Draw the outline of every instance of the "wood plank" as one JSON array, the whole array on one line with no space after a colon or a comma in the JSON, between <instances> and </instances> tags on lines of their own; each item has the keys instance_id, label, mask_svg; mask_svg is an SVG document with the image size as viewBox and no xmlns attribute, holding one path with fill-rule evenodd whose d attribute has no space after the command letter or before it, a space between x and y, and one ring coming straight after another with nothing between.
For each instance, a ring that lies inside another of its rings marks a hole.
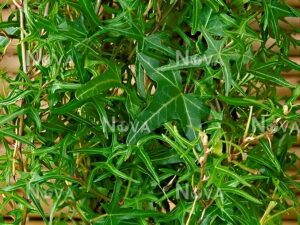
<instances>
[{"instance_id":1,"label":"wood plank","mask_svg":"<svg viewBox=\"0 0 300 225\"><path fill-rule=\"evenodd\" d=\"M291 89L283 87L276 87L277 92L277 96L284 97L290 97L292 93ZM300 84L300 76L294 75L287 75L283 74L283 75L287 81L291 83L291 84L298 85Z\"/></svg>"},{"instance_id":2,"label":"wood plank","mask_svg":"<svg viewBox=\"0 0 300 225\"><path fill-rule=\"evenodd\" d=\"M289 5L295 7L300 7L300 0L285 0L284 2Z\"/></svg>"},{"instance_id":3,"label":"wood plank","mask_svg":"<svg viewBox=\"0 0 300 225\"><path fill-rule=\"evenodd\" d=\"M285 78L288 81L293 84L298 85L300 84L300 71L290 70L292 71L287 72L283 72L282 74ZM277 95L279 96L286 97L290 97L292 93L290 89L282 87L277 87ZM290 60L300 65L300 57L289 57Z\"/></svg>"},{"instance_id":4,"label":"wood plank","mask_svg":"<svg viewBox=\"0 0 300 225\"><path fill-rule=\"evenodd\" d=\"M19 40L15 39L11 39L11 41L9 45L6 50L5 54L10 56L12 55L16 55L17 53L17 45L19 44Z\"/></svg>"},{"instance_id":5,"label":"wood plank","mask_svg":"<svg viewBox=\"0 0 300 225\"><path fill-rule=\"evenodd\" d=\"M300 148L298 145L297 147L293 147L290 149L289 150L290 153L294 153L296 155L300 158ZM296 164L296 165L300 170L300 160L298 160Z\"/></svg>"},{"instance_id":6,"label":"wood plank","mask_svg":"<svg viewBox=\"0 0 300 225\"><path fill-rule=\"evenodd\" d=\"M267 40L266 47L275 52L279 52L280 49L276 45L274 46L275 42L276 43L275 39L271 38ZM300 54L300 46L291 46L290 49L290 56L299 56ZM261 42L255 42L253 45L253 50L256 51L261 47ZM300 34L292 34L293 38L297 40L300 40Z\"/></svg>"},{"instance_id":7,"label":"wood plank","mask_svg":"<svg viewBox=\"0 0 300 225\"><path fill-rule=\"evenodd\" d=\"M295 220L285 220L284 222L283 220L283 225L299 225L297 221Z\"/></svg>"},{"instance_id":8,"label":"wood plank","mask_svg":"<svg viewBox=\"0 0 300 225\"><path fill-rule=\"evenodd\" d=\"M288 32L292 32L294 28L298 28L300 25L300 18L294 17L287 17L283 20L279 21L279 25L284 31ZM253 22L249 24L250 27L256 31L258 31L260 30L259 23L258 25L257 21L253 21Z\"/></svg>"},{"instance_id":9,"label":"wood plank","mask_svg":"<svg viewBox=\"0 0 300 225\"><path fill-rule=\"evenodd\" d=\"M288 72L283 72L282 75L287 76L300 76L300 71L292 70ZM300 53L299 56L293 56L289 57L289 59L299 65L300 65Z\"/></svg>"},{"instance_id":10,"label":"wood plank","mask_svg":"<svg viewBox=\"0 0 300 225\"><path fill-rule=\"evenodd\" d=\"M3 21L7 21L9 16L13 10L14 10L15 6L11 6L13 7L3 9L2 12L2 19Z\"/></svg>"},{"instance_id":11,"label":"wood plank","mask_svg":"<svg viewBox=\"0 0 300 225\"><path fill-rule=\"evenodd\" d=\"M282 215L282 218L285 220L296 220L297 218L297 214L295 210L290 210L289 212Z\"/></svg>"},{"instance_id":12,"label":"wood plank","mask_svg":"<svg viewBox=\"0 0 300 225\"><path fill-rule=\"evenodd\" d=\"M11 3L12 5L13 1L11 0L0 0L0 4L7 3Z\"/></svg>"},{"instance_id":13,"label":"wood plank","mask_svg":"<svg viewBox=\"0 0 300 225\"><path fill-rule=\"evenodd\" d=\"M0 69L4 69L7 72L12 74L16 74L18 71L20 64L17 55L5 55L0 58Z\"/></svg>"}]
</instances>

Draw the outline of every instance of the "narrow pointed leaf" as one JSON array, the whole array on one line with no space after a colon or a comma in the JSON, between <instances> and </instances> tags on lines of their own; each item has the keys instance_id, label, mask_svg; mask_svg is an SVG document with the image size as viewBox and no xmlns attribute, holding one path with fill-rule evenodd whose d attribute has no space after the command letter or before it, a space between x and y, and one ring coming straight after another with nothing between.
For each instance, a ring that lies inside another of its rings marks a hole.
<instances>
[{"instance_id":1,"label":"narrow pointed leaf","mask_svg":"<svg viewBox=\"0 0 300 225\"><path fill-rule=\"evenodd\" d=\"M154 167L151 160L149 156L145 151L143 147L139 147L137 151L138 155L140 158L144 163L151 174L156 182L159 184L160 182L159 178L156 172L155 171Z\"/></svg>"},{"instance_id":2,"label":"narrow pointed leaf","mask_svg":"<svg viewBox=\"0 0 300 225\"><path fill-rule=\"evenodd\" d=\"M258 204L262 204L262 202L256 198L250 195L246 192L238 189L237 188L227 187L224 187L220 188L220 190L226 193L226 192L228 193L237 195L246 199L254 203Z\"/></svg>"},{"instance_id":3,"label":"narrow pointed leaf","mask_svg":"<svg viewBox=\"0 0 300 225\"><path fill-rule=\"evenodd\" d=\"M122 87L122 85L120 81L120 71L116 64L115 66L110 67L102 74L83 85L76 91L76 98L79 100L84 100L103 93L111 88L118 87Z\"/></svg>"}]
</instances>

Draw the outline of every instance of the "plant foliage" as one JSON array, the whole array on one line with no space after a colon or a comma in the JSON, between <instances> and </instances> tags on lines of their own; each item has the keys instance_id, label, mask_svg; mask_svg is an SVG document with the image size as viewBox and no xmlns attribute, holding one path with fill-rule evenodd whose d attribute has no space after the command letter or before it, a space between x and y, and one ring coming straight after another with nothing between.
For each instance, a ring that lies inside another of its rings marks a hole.
<instances>
[{"instance_id":1,"label":"plant foliage","mask_svg":"<svg viewBox=\"0 0 300 225\"><path fill-rule=\"evenodd\" d=\"M9 89L0 96L0 139L4 150L0 157L0 192L3 197L0 207L0 223L4 225L4 219L12 219L11 224L25 224L27 218L34 214L40 215L46 224L65 224L68 220L75 224L229 224L261 225L281 224L281 214L295 210L298 214L299 202L294 191L299 191L300 185L296 178L287 172L291 169L296 170L297 156L288 151L296 141L299 117L299 87L281 77L282 72L299 71L300 66L288 59L289 48L300 45L291 33L300 31L288 23L289 31L283 29L278 23L286 23L285 17L299 17L300 11L278 0L148 0L102 0L23 0L17 3L7 20L1 22L0 50L4 54L11 39L19 39L18 54L21 66L16 77L2 71L1 79L9 83ZM278 97L277 87L289 89L292 94L288 97ZM271 47L266 43L271 39L275 41ZM10 7L7 3L2 5L1 10ZM260 28L256 31L252 24L257 24Z\"/></svg>"}]
</instances>

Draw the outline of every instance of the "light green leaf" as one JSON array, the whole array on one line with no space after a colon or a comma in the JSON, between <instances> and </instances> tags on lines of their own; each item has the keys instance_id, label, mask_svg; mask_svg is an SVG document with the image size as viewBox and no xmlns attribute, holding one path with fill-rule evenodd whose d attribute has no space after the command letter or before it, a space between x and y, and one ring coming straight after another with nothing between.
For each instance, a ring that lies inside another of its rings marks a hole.
<instances>
[{"instance_id":1,"label":"light green leaf","mask_svg":"<svg viewBox=\"0 0 300 225\"><path fill-rule=\"evenodd\" d=\"M120 79L120 71L119 67L115 64L111 64L104 73L93 79L80 87L76 92L76 98L79 100L85 100L92 97L96 95L102 94L105 91L109 90L110 88L117 87L122 87L122 85Z\"/></svg>"},{"instance_id":2,"label":"light green leaf","mask_svg":"<svg viewBox=\"0 0 300 225\"><path fill-rule=\"evenodd\" d=\"M181 88L181 78L179 74L177 73L165 73L161 72L156 68L159 64L160 63L156 60L142 53L138 53L138 59L143 67L146 71L148 76L158 84L158 88L160 88L159 85L166 85L179 89Z\"/></svg>"},{"instance_id":3,"label":"light green leaf","mask_svg":"<svg viewBox=\"0 0 300 225\"><path fill-rule=\"evenodd\" d=\"M6 37L0 36L0 52L1 54L5 53L6 49L10 42L10 40Z\"/></svg>"},{"instance_id":4,"label":"light green leaf","mask_svg":"<svg viewBox=\"0 0 300 225\"><path fill-rule=\"evenodd\" d=\"M192 35L193 35L199 30L200 26L200 21L201 23L200 19L201 9L202 8L201 1L199 0L193 0L193 5L192 9L193 7L192 20Z\"/></svg>"},{"instance_id":5,"label":"light green leaf","mask_svg":"<svg viewBox=\"0 0 300 225\"><path fill-rule=\"evenodd\" d=\"M260 140L260 143L264 151L267 155L268 159L270 159L276 168L279 173L281 171L281 167L280 164L277 159L267 141L268 140Z\"/></svg>"},{"instance_id":6,"label":"light green leaf","mask_svg":"<svg viewBox=\"0 0 300 225\"><path fill-rule=\"evenodd\" d=\"M248 72L252 74L258 79L262 79L261 80L274 83L280 86L292 88L295 88L295 85L291 84L282 77L279 75L269 72L262 71L256 70L252 70Z\"/></svg>"},{"instance_id":7,"label":"light green leaf","mask_svg":"<svg viewBox=\"0 0 300 225\"><path fill-rule=\"evenodd\" d=\"M248 194L248 193L237 188L227 187L221 187L220 190L226 193L228 193L235 194L244 198L254 203L258 204L262 204L262 202L256 198Z\"/></svg>"},{"instance_id":8,"label":"light green leaf","mask_svg":"<svg viewBox=\"0 0 300 225\"><path fill-rule=\"evenodd\" d=\"M11 93L13 94L11 97L11 95L6 98L2 100L0 100L0 106L3 106L13 104L17 102L19 100L32 93L34 92L31 90L23 90L25 91L20 91L18 94L18 91L15 95L15 93Z\"/></svg>"},{"instance_id":9,"label":"light green leaf","mask_svg":"<svg viewBox=\"0 0 300 225\"><path fill-rule=\"evenodd\" d=\"M151 132L153 130L157 128L161 125L167 122L175 119L179 119L185 128L186 135L192 140L197 137L197 130L199 127L201 119L207 117L209 111L203 103L196 96L190 95L185 95L172 87L166 86L169 91L165 94L158 92L154 97L150 105L140 114L130 132L126 141L131 144L137 142L140 137Z\"/></svg>"},{"instance_id":10,"label":"light green leaf","mask_svg":"<svg viewBox=\"0 0 300 225\"><path fill-rule=\"evenodd\" d=\"M215 62L220 63L222 69L225 85L225 95L228 95L233 84L234 83L231 72L229 61L231 58L235 57L233 53L227 53L227 51L224 47L225 41L227 41L223 39L221 40L215 40L210 34L209 35L205 29L202 32L206 40L208 45L208 50L204 53L207 55L211 57L213 56L212 61Z\"/></svg>"},{"instance_id":11,"label":"light green leaf","mask_svg":"<svg viewBox=\"0 0 300 225\"><path fill-rule=\"evenodd\" d=\"M158 71L153 65L153 63L157 65L156 61L141 53L138 58L152 80L153 79L158 85L158 89L155 94L154 98L148 107L139 115L127 138L127 143L132 144L137 142L140 137L151 132L153 130L157 128L164 123L176 119L180 120L185 130L187 137L192 140L197 137L197 129L199 129L201 118L206 118L209 112L201 100L197 97L191 94L187 95L183 94L181 90L181 79L179 73ZM168 92L163 91L168 89Z\"/></svg>"},{"instance_id":12,"label":"light green leaf","mask_svg":"<svg viewBox=\"0 0 300 225\"><path fill-rule=\"evenodd\" d=\"M42 217L45 224L48 225L48 221L45 213L44 210L41 205L39 201L36 197L32 191L30 191L29 194L29 196L36 208L39 214Z\"/></svg>"},{"instance_id":13,"label":"light green leaf","mask_svg":"<svg viewBox=\"0 0 300 225\"><path fill-rule=\"evenodd\" d=\"M92 21L95 26L99 26L100 24L100 20L96 14L95 12L95 8L93 7L96 7L92 4L93 2L89 0L78 0L78 1L82 8L85 16L86 16Z\"/></svg>"},{"instance_id":14,"label":"light green leaf","mask_svg":"<svg viewBox=\"0 0 300 225\"><path fill-rule=\"evenodd\" d=\"M160 182L159 178L155 170L155 167L153 165L151 160L149 156L142 146L140 146L137 151L137 153L140 158L144 163L151 174L156 182L159 184Z\"/></svg>"},{"instance_id":15,"label":"light green leaf","mask_svg":"<svg viewBox=\"0 0 300 225\"><path fill-rule=\"evenodd\" d=\"M225 174L230 176L241 183L249 187L251 187L251 184L250 184L245 180L241 177L227 168L223 166L216 166L216 168L215 169Z\"/></svg>"},{"instance_id":16,"label":"light green leaf","mask_svg":"<svg viewBox=\"0 0 300 225\"><path fill-rule=\"evenodd\" d=\"M93 169L92 173L95 173L93 172L100 169L104 169L109 171L116 176L129 181L136 183L140 183L139 181L132 178L119 170L114 166L110 163L97 163L97 167L94 169Z\"/></svg>"}]
</instances>

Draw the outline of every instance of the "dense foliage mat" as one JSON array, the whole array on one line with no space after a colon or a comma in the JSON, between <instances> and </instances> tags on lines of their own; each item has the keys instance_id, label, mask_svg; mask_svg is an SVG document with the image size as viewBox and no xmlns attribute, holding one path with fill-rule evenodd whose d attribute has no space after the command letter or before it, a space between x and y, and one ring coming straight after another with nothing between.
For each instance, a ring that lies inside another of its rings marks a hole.
<instances>
[{"instance_id":1,"label":"dense foliage mat","mask_svg":"<svg viewBox=\"0 0 300 225\"><path fill-rule=\"evenodd\" d=\"M46 224L64 224L71 220L73 224L248 224L281 224L283 213L297 211L299 204L295 191L299 191L300 185L297 180L297 155L287 152L295 142L297 137L300 105L296 101L300 94L300 88L282 78L282 72L299 71L300 66L288 59L289 48L300 45L292 34L300 30L285 22L285 17L300 17L300 11L278 0L118 0L114 1L76 0L16 0L14 8L6 21L1 22L0 48L3 55L12 39L19 39L18 54L21 67L16 77L1 71L1 79L10 85L0 96L0 139L4 150L0 157L0 192L3 196L0 206L0 223L4 225L4 218L14 220L6 223L25 224L27 218L34 214L40 215ZM292 94L288 97L278 97L277 87L289 89ZM286 30L279 26L279 22L286 25ZM1 10L11 6L2 4ZM296 171L292 176L288 170ZM273 44L268 44L272 38Z\"/></svg>"}]
</instances>

